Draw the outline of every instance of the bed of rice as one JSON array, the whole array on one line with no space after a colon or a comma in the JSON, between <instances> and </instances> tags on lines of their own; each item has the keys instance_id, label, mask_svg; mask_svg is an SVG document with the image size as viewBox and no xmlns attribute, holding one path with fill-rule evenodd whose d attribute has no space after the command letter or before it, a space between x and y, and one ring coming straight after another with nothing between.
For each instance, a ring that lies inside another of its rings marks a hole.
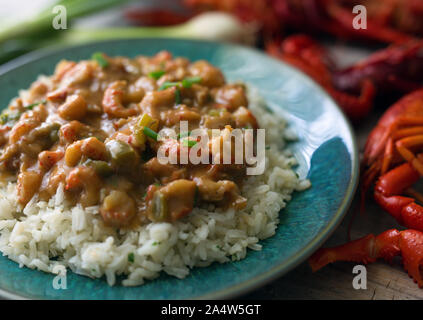
<instances>
[{"instance_id":1,"label":"bed of rice","mask_svg":"<svg viewBox=\"0 0 423 320\"><path fill-rule=\"evenodd\" d=\"M22 267L34 268L47 272L56 273L67 268L78 274L93 277L105 277L109 285L116 284L116 275L125 275L122 286L136 286L159 276L162 271L177 278L185 278L189 273L191 268L207 266L214 262L224 263L233 260L243 259L247 253L247 249L260 250L259 240L273 236L279 222L279 212L291 198L291 194L296 190L304 190L310 186L309 180L299 180L292 168L297 162L287 149L283 150L285 141L293 138L293 134L286 127L286 123L266 110L264 102L250 87L249 92L250 108L259 121L260 127L266 129L266 169L263 175L249 177L242 190L243 195L249 200L245 210L236 212L232 210L220 211L211 206L204 208L196 208L190 215L175 223L151 223L130 231L117 231L104 225L97 206L86 208L71 206L64 201L63 188L59 188L56 195L49 202L38 201L36 196L22 209L17 206L16 184L12 182L0 185L0 251Z\"/></svg>"}]
</instances>

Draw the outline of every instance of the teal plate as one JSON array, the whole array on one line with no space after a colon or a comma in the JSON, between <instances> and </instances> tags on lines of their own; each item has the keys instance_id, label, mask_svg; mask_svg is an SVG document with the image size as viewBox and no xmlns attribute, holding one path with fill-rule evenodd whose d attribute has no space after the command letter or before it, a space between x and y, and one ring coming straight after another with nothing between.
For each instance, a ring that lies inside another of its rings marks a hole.
<instances>
[{"instance_id":1,"label":"teal plate","mask_svg":"<svg viewBox=\"0 0 423 320\"><path fill-rule=\"evenodd\" d=\"M298 71L255 50L233 45L199 41L160 39L110 41L90 44L54 51L44 51L31 54L0 67L0 105L6 106L11 99L16 96L19 89L26 88L41 74L52 74L56 63L63 59L77 60L90 58L93 52L102 51L112 56L121 55L132 57L138 55L153 55L161 50L168 50L176 56L183 56L193 60L204 59L221 68L229 81L241 80L255 86L274 112L285 117L299 136L299 141L290 146L299 162L296 169L301 177L309 177L313 186L304 192L296 193L285 209L281 211L281 223L273 237L261 242L264 248L260 251L249 251L245 260L223 264L214 263L210 267L193 269L189 276L182 280L164 275L139 287L108 286L104 279L93 279L68 273L66 290L55 290L52 285L54 275L20 267L5 257L0 257L0 294L7 298L64 299L176 299L199 298L225 298L234 297L266 283L284 274L308 258L330 235L340 223L350 204L357 184L358 168L357 150L351 129L343 114L332 100L320 87Z\"/></svg>"}]
</instances>

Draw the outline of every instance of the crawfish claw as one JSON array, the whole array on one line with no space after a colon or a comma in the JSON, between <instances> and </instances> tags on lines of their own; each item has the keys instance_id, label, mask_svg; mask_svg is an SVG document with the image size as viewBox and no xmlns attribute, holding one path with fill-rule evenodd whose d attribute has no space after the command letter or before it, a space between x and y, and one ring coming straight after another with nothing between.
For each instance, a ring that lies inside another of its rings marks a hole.
<instances>
[{"instance_id":1,"label":"crawfish claw","mask_svg":"<svg viewBox=\"0 0 423 320\"><path fill-rule=\"evenodd\" d=\"M423 233L419 231L411 229L400 231L394 229L390 229L377 236L370 234L362 238L358 239L337 247L320 249L308 260L313 272L317 271L330 263L338 261L351 261L365 264L374 262L378 259L382 259L391 262L395 256L402 256L404 268L419 286L423 288L423 278L422 274L423 260Z\"/></svg>"}]
</instances>

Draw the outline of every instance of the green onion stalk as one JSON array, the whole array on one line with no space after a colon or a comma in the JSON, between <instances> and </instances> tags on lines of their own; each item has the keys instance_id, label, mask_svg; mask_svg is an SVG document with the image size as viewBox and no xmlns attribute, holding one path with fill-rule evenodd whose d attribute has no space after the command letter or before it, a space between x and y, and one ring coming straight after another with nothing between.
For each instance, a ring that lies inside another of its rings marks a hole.
<instances>
[{"instance_id":1,"label":"green onion stalk","mask_svg":"<svg viewBox=\"0 0 423 320\"><path fill-rule=\"evenodd\" d=\"M129 39L152 38L158 37L163 38L179 38L198 39L240 43L246 45L254 45L256 41L257 31L257 26L253 25L244 25L233 16L225 13L217 12L209 12L197 16L185 23L177 26L161 27L124 27L93 29L84 29L72 28L68 30L61 30L56 32L57 37L44 39L37 41L22 42L23 46L32 50L50 45L61 46L66 46L105 40L120 39ZM0 46L0 64L2 60L2 49ZM73 0L70 2L79 2L82 0ZM105 0L111 4L114 0ZM2 37L2 33L0 33L0 44ZM51 24L51 14L49 17ZM74 13L78 12L75 9Z\"/></svg>"},{"instance_id":2,"label":"green onion stalk","mask_svg":"<svg viewBox=\"0 0 423 320\"><path fill-rule=\"evenodd\" d=\"M63 44L72 44L95 41L114 39L143 38L165 37L168 38L185 38L211 40L234 42L250 45L254 45L256 40L256 29L254 25L245 26L239 22L236 18L229 14L217 12L211 12L202 14L193 18L187 22L181 25L165 27L130 27L108 28L86 30L76 29L69 30L59 42Z\"/></svg>"},{"instance_id":3,"label":"green onion stalk","mask_svg":"<svg viewBox=\"0 0 423 320\"><path fill-rule=\"evenodd\" d=\"M13 24L2 25L0 29L0 64L20 55L52 43L45 40L62 35L63 30L54 30L52 26L52 22L54 18L53 9L56 6L61 5L66 8L66 16L68 20L80 17L112 7L126 2L129 0L58 0L51 5L25 20L17 22Z\"/></svg>"},{"instance_id":4,"label":"green onion stalk","mask_svg":"<svg viewBox=\"0 0 423 320\"><path fill-rule=\"evenodd\" d=\"M27 19L8 26L3 26L0 31L0 43L18 38L23 38L28 40L31 36L54 31L59 32L51 27L54 16L52 11L54 7L61 5L66 8L67 18L69 20L100 11L127 2L128 0L59 0L44 9L34 16Z\"/></svg>"}]
</instances>

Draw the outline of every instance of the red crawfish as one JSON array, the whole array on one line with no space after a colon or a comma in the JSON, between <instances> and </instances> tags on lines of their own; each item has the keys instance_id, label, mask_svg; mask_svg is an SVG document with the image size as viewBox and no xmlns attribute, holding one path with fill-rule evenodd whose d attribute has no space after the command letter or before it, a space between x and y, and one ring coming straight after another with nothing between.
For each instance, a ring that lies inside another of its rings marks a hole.
<instances>
[{"instance_id":1,"label":"red crawfish","mask_svg":"<svg viewBox=\"0 0 423 320\"><path fill-rule=\"evenodd\" d=\"M333 73L336 67L329 55L323 47L313 39L306 35L294 35L282 41L274 41L267 43L266 48L267 53L299 69L311 77L318 83L337 101L340 106L351 119L356 120L365 117L369 112L373 105L373 100L375 93L375 88L373 84L370 80L364 79L361 84L359 95L353 95L336 89L333 84Z\"/></svg>"},{"instance_id":2,"label":"red crawfish","mask_svg":"<svg viewBox=\"0 0 423 320\"><path fill-rule=\"evenodd\" d=\"M387 110L369 136L365 148L362 165L363 173L361 179L362 197L374 183L374 189L373 194L376 202L402 225L410 229L402 231L389 230L376 237L371 235L334 248L319 249L309 260L311 267L315 271L332 262L339 261L353 261L363 263L371 263L380 258L390 261L394 256L401 255L405 269L422 288L423 280L420 268L423 264L423 208L417 201L422 202L423 196L411 187L423 176L423 89L419 89L403 98Z\"/></svg>"}]
</instances>

